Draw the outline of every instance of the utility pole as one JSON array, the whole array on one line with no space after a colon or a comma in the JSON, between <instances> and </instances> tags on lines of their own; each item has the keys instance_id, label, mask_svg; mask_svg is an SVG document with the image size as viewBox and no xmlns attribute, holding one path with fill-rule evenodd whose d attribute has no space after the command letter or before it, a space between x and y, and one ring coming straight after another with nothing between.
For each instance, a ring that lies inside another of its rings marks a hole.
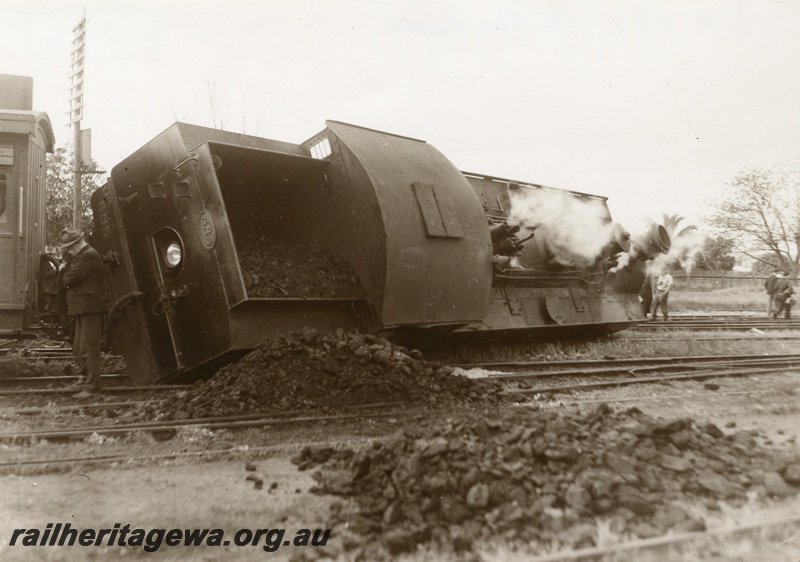
<instances>
[{"instance_id":1,"label":"utility pole","mask_svg":"<svg viewBox=\"0 0 800 562\"><path fill-rule=\"evenodd\" d=\"M82 204L81 193L81 174L82 150L80 125L83 113L84 73L84 61L86 20L85 12L80 22L73 30L73 36L71 58L70 87L70 109L69 118L73 128L74 147L73 170L73 227L81 231Z\"/></svg>"}]
</instances>

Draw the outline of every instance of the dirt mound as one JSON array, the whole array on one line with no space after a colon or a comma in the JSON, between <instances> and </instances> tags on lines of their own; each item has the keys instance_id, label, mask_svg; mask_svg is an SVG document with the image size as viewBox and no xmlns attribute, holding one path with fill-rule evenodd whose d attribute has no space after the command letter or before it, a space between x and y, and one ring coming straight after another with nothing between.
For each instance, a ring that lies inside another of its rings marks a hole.
<instances>
[{"instance_id":1,"label":"dirt mound","mask_svg":"<svg viewBox=\"0 0 800 562\"><path fill-rule=\"evenodd\" d=\"M452 374L452 368L424 361L419 353L393 344L385 339L352 331L339 330L323 336L311 328L266 340L255 350L236 363L223 368L209 380L200 382L175 400L161 406L161 417L179 419L240 414L277 409L281 410L310 408L328 410L341 410L347 407L374 403L397 402L425 404L449 404L455 401L467 401L484 404L497 398L500 388L499 384L472 380Z\"/></svg>"},{"instance_id":2,"label":"dirt mound","mask_svg":"<svg viewBox=\"0 0 800 562\"><path fill-rule=\"evenodd\" d=\"M22 377L58 376L63 374L64 362L53 362L47 359L42 359L40 354L49 355L47 348L51 348L55 354L62 350L63 343L43 336L29 339L11 339L0 342L0 379ZM65 354L63 358L67 361L72 359L72 354Z\"/></svg>"},{"instance_id":3,"label":"dirt mound","mask_svg":"<svg viewBox=\"0 0 800 562\"><path fill-rule=\"evenodd\" d=\"M695 500L712 504L745 500L747 491L754 489L769 495L788 495L800 492L800 452L776 454L758 447L752 434L741 431L727 435L715 425L698 423L690 419L665 420L653 418L636 409L616 413L605 405L593 410L545 410L455 421L425 430L400 432L364 451L305 448L293 461L301 470L323 465L314 477L320 485L313 491L354 498L355 510L332 513L343 549L360 549L362 559L378 559L413 549L420 543L430 543L448 551L471 551L476 539L524 545L588 547L596 544L599 521L605 521L613 533L625 533L644 538L673 532L704 530L704 522L684 508Z\"/></svg>"},{"instance_id":4,"label":"dirt mound","mask_svg":"<svg viewBox=\"0 0 800 562\"><path fill-rule=\"evenodd\" d=\"M249 298L355 298L363 296L364 292L351 266L345 259L333 259L320 249L301 244L271 238L248 235L236 235L236 244L239 261Z\"/></svg>"}]
</instances>

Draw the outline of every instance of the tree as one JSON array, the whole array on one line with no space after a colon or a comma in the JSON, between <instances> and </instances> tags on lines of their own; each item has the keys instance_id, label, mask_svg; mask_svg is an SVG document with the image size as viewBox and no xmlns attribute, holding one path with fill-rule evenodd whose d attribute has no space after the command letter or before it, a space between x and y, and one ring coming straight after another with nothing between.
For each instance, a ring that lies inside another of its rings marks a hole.
<instances>
[{"instance_id":1,"label":"tree","mask_svg":"<svg viewBox=\"0 0 800 562\"><path fill-rule=\"evenodd\" d=\"M661 224L670 236L671 243L669 252L665 255L657 256L650 265L651 271L660 272L666 266L674 267L678 266L684 269L688 275L694 267L697 256L702 254L706 237L695 225L679 226L684 221L684 217L678 214L663 214Z\"/></svg>"},{"instance_id":2,"label":"tree","mask_svg":"<svg viewBox=\"0 0 800 562\"><path fill-rule=\"evenodd\" d=\"M736 258L731 253L734 248L734 241L723 236L711 237L706 238L704 246L698 262L699 267L714 271L731 271L736 263Z\"/></svg>"},{"instance_id":3,"label":"tree","mask_svg":"<svg viewBox=\"0 0 800 562\"><path fill-rule=\"evenodd\" d=\"M783 269L784 267L775 257L773 253L765 253L760 256L759 257L758 261L755 261L752 266L752 271L754 275L767 276L773 273L777 269Z\"/></svg>"},{"instance_id":4,"label":"tree","mask_svg":"<svg viewBox=\"0 0 800 562\"><path fill-rule=\"evenodd\" d=\"M58 233L66 226L72 226L73 212L73 158L71 146L59 148L47 158L46 184L46 245L57 245L59 241ZM82 174L81 179L81 193L82 207L81 228L87 235L91 235L92 223L92 212L90 206L91 194L98 186L99 174Z\"/></svg>"},{"instance_id":5,"label":"tree","mask_svg":"<svg viewBox=\"0 0 800 562\"><path fill-rule=\"evenodd\" d=\"M736 250L760 263L778 265L797 271L800 260L798 249L800 245L800 166L785 166L772 169L755 168L743 171L728 184L732 188L725 197L716 203L714 212L709 221L719 229L720 234L733 240Z\"/></svg>"},{"instance_id":6,"label":"tree","mask_svg":"<svg viewBox=\"0 0 800 562\"><path fill-rule=\"evenodd\" d=\"M692 232L697 230L697 227L693 225L688 225L682 228L678 228L679 224L685 220L683 216L676 214L669 215L665 213L662 216L662 225L668 233L672 239L675 239L688 236Z\"/></svg>"}]
</instances>

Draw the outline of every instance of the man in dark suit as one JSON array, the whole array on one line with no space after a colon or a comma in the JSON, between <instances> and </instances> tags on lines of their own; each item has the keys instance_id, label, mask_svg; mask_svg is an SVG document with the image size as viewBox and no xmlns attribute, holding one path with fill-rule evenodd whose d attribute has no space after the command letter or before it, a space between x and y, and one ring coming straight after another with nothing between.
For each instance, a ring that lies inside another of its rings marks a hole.
<instances>
[{"instance_id":1,"label":"man in dark suit","mask_svg":"<svg viewBox=\"0 0 800 562\"><path fill-rule=\"evenodd\" d=\"M99 253L86 242L83 233L73 228L64 228L60 233L60 237L62 253L71 254L71 258L63 267L61 282L66 291L67 313L75 319L75 329L73 345L73 353L78 369L78 374L81 391L76 397L88 397L101 390L101 376L103 369L101 354L102 337L108 306L104 284L104 263Z\"/></svg>"},{"instance_id":2,"label":"man in dark suit","mask_svg":"<svg viewBox=\"0 0 800 562\"><path fill-rule=\"evenodd\" d=\"M781 275L781 270L778 268L776 268L765 281L765 289L768 296L767 313L770 318L772 315L772 311L773 303L775 292L775 285L777 280Z\"/></svg>"},{"instance_id":3,"label":"man in dark suit","mask_svg":"<svg viewBox=\"0 0 800 562\"><path fill-rule=\"evenodd\" d=\"M639 298L642 308L643 315L648 319L650 318L650 311L653 299L654 287L654 278L652 274L648 272L645 276L639 292Z\"/></svg>"},{"instance_id":4,"label":"man in dark suit","mask_svg":"<svg viewBox=\"0 0 800 562\"><path fill-rule=\"evenodd\" d=\"M784 319L790 319L792 305L794 301L794 286L790 278L790 271L785 270L775 283L774 291L773 318L777 318L782 312L785 312Z\"/></svg>"}]
</instances>

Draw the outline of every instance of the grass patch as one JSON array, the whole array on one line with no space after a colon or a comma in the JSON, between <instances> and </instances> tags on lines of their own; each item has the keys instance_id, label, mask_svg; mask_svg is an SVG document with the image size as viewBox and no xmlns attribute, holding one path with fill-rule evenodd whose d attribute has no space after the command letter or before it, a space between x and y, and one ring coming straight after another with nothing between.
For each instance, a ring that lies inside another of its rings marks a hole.
<instances>
[{"instance_id":1,"label":"grass patch","mask_svg":"<svg viewBox=\"0 0 800 562\"><path fill-rule=\"evenodd\" d=\"M727 288L710 291L672 291L669 300L670 308L683 311L725 309L766 309L766 292L748 288Z\"/></svg>"},{"instance_id":2,"label":"grass patch","mask_svg":"<svg viewBox=\"0 0 800 562\"><path fill-rule=\"evenodd\" d=\"M480 346L437 352L426 353L427 359L449 363L462 363L577 360L621 359L643 357L674 357L708 355L740 355L796 353L799 346L797 340L770 339L754 334L746 339L716 332L691 332L671 331L662 335L647 336L653 339L643 339L641 333L621 332L603 339L566 341L549 343L517 343L504 345ZM789 332L785 335L797 335Z\"/></svg>"}]
</instances>

